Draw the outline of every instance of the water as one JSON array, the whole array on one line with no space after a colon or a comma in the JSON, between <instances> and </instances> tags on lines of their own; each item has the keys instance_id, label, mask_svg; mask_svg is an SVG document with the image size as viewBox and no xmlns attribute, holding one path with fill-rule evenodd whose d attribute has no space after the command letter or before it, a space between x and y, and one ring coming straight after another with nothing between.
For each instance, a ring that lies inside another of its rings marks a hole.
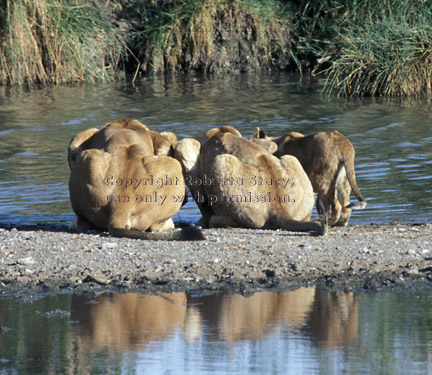
<instances>
[{"instance_id":1,"label":"water","mask_svg":"<svg viewBox=\"0 0 432 375\"><path fill-rule=\"evenodd\" d=\"M227 292L209 293L195 292L154 295L134 294L105 294L87 296L70 294L3 295L0 299L0 374L229 374L432 374L432 325L430 293L356 293L328 292L312 287L292 291L260 292L248 296ZM356 100L330 99L319 95L322 82L290 75L250 76L238 75L208 79L180 76L145 79L134 84L62 86L20 93L4 88L0 92L0 224L69 223L73 216L69 201L66 151L69 141L76 133L117 119L136 118L157 131L175 131L179 137L200 137L211 127L233 125L248 137L258 125L271 135L280 135L293 131L307 133L336 129L345 134L355 147L358 185L368 202L366 209L353 212L351 223L432 222L432 104L401 104L374 100ZM176 216L174 220L194 222L200 218L196 205L190 201Z\"/></svg>"},{"instance_id":2,"label":"water","mask_svg":"<svg viewBox=\"0 0 432 375\"><path fill-rule=\"evenodd\" d=\"M69 201L67 182L69 172L66 157L67 146L72 136L88 128L101 126L109 121L126 118L137 118L154 130L176 132L179 137L201 137L209 128L226 125L234 126L249 138L257 125L272 135L282 135L294 130L308 134L320 130L337 129L349 138L356 150L356 168L358 184L368 203L367 209L353 212L351 223L388 223L394 220L402 222L430 222L432 197L432 103L403 105L370 100L348 101L341 99L323 97L320 93L322 82L291 75L278 74L266 76L248 76L238 75L208 79L197 77L148 78L133 84L90 85L52 87L19 94L3 87L0 93L0 224L48 223L68 223L73 216ZM176 215L175 220L193 222L199 220L199 211L194 203L190 202Z\"/></svg>"},{"instance_id":3,"label":"water","mask_svg":"<svg viewBox=\"0 0 432 375\"><path fill-rule=\"evenodd\" d=\"M155 295L105 293L91 296L73 295L2 296L0 303L0 374L236 374L240 375L281 374L309 375L360 374L432 374L432 350L431 295L427 293L361 293L327 292L314 287L276 292L259 292L246 296L230 292L190 293L177 292Z\"/></svg>"}]
</instances>

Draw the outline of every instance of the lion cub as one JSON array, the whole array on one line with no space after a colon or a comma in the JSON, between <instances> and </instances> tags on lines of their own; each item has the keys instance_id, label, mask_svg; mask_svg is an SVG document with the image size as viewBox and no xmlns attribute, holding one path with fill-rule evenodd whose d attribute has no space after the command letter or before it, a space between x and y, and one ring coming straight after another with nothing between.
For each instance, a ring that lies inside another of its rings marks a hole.
<instances>
[{"instance_id":1,"label":"lion cub","mask_svg":"<svg viewBox=\"0 0 432 375\"><path fill-rule=\"evenodd\" d=\"M136 120L125 120L108 123L101 129L89 129L78 134L72 138L68 150L68 160L70 168L69 188L71 205L77 216L73 223L73 228L83 233L92 227L107 229L112 236L142 239L187 240L199 240L204 238L199 230L194 228L178 231L168 231L174 228L172 217L181 207L184 200L180 198L185 196L185 184L180 163L175 158L166 155L173 151L177 138L172 133L164 134L151 131L143 124ZM158 233L143 232L147 230Z\"/></svg>"},{"instance_id":2,"label":"lion cub","mask_svg":"<svg viewBox=\"0 0 432 375\"><path fill-rule=\"evenodd\" d=\"M210 227L235 227L277 229L325 234L327 230L326 214L324 211L320 222L309 222L314 203L314 198L312 186L306 174L297 159L288 155L278 159L260 145L242 137L236 129L227 126L212 129L207 132L201 144L196 139L186 138L181 140L175 150L175 156L182 165L186 181L201 211L204 224Z\"/></svg>"},{"instance_id":3,"label":"lion cub","mask_svg":"<svg viewBox=\"0 0 432 375\"><path fill-rule=\"evenodd\" d=\"M286 136L276 137L269 137L258 127L251 139L266 139L277 144L277 149L273 154L280 158L286 155L293 155L300 161L312 184L315 193L321 194L324 198L324 204L328 209L328 221L330 226L347 226L352 209L362 209L366 206L366 202L357 185L354 167L355 150L350 141L337 131L322 131L306 136L300 133L292 132ZM350 204L350 197L351 187L359 202ZM317 205L317 212L321 213L321 205Z\"/></svg>"}]
</instances>

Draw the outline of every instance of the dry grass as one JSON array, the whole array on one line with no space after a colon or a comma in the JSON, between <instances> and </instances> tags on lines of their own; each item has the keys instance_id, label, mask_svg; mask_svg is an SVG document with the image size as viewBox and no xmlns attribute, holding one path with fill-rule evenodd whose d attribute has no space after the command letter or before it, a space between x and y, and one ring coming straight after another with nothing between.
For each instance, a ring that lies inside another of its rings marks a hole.
<instances>
[{"instance_id":1,"label":"dry grass","mask_svg":"<svg viewBox=\"0 0 432 375\"><path fill-rule=\"evenodd\" d=\"M120 57L123 46L121 38L117 35L109 21L100 8L83 4L78 1L46 0L4 0L5 6L0 14L2 26L0 42L0 83L7 84L58 84L83 81L88 81L92 82L110 79Z\"/></svg>"}]
</instances>

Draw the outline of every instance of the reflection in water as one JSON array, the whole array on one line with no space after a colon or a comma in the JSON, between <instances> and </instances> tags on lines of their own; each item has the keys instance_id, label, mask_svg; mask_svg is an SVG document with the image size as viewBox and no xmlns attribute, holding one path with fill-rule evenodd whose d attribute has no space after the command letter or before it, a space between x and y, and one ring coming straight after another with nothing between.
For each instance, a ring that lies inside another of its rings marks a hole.
<instances>
[{"instance_id":1,"label":"reflection in water","mask_svg":"<svg viewBox=\"0 0 432 375\"><path fill-rule=\"evenodd\" d=\"M339 373L428 374L431 353L432 331L430 316L431 295L408 293L377 294L326 292L314 287L276 292L258 292L248 296L227 292L215 292L207 294L177 292L154 295L104 293L92 298L80 295L26 296L16 300L5 298L0 300L0 373L47 374L51 373L84 374L90 373L213 374L217 373L262 374L332 374Z\"/></svg>"},{"instance_id":2,"label":"reflection in water","mask_svg":"<svg viewBox=\"0 0 432 375\"><path fill-rule=\"evenodd\" d=\"M165 341L174 331L182 329L187 320L186 294L181 292L160 295L122 294L103 294L90 303L86 297L74 296L72 300L72 312L71 319L78 322L79 333L76 340L88 350L99 350L105 348L117 351L126 351L130 350L139 351L145 350L148 344L153 341Z\"/></svg>"},{"instance_id":3,"label":"reflection in water","mask_svg":"<svg viewBox=\"0 0 432 375\"><path fill-rule=\"evenodd\" d=\"M200 137L211 127L229 125L237 128L248 138L258 125L269 134L280 135L295 131L309 134L321 130L340 130L356 147L356 167L358 184L369 205L364 209L353 213L351 223L368 222L388 222L393 219L411 222L415 221L430 220L430 207L432 192L432 112L430 103L418 104L410 107L370 100L349 101L320 95L321 82L287 74L241 75L207 78L178 75L147 78L133 84L58 86L25 93L8 92L14 89L0 88L0 223L69 222L73 216L67 186L69 173L66 157L67 146L72 136L88 128L101 126L109 121L126 118L136 118L155 130L176 132L179 137ZM194 221L199 220L199 212L195 204L191 202L181 209L175 220Z\"/></svg>"},{"instance_id":4,"label":"reflection in water","mask_svg":"<svg viewBox=\"0 0 432 375\"><path fill-rule=\"evenodd\" d=\"M202 325L204 321L209 340L232 342L247 340L263 340L282 329L287 331L296 332L304 328L303 333L308 333L313 341L324 347L338 347L346 345L356 337L357 313L357 297L352 293L321 293L313 286L292 291L276 292L260 292L246 297L240 294L230 293L223 293L197 297L189 296L184 293L174 293L158 295L124 294L101 295L90 304L85 302L85 297L74 296L72 300L72 315L70 319L79 321L79 339L89 347L98 349L108 347L113 350L129 350L133 348L144 350L151 341L162 341L170 337L176 331L184 332L187 340L200 338L203 330ZM75 304L80 308L74 309Z\"/></svg>"},{"instance_id":5,"label":"reflection in water","mask_svg":"<svg viewBox=\"0 0 432 375\"><path fill-rule=\"evenodd\" d=\"M307 328L311 333L316 343L320 346L330 348L336 348L346 346L357 337L357 330L358 298L358 294L353 293L335 292L333 293L317 293L315 297L314 304L309 317Z\"/></svg>"},{"instance_id":6,"label":"reflection in water","mask_svg":"<svg viewBox=\"0 0 432 375\"><path fill-rule=\"evenodd\" d=\"M301 288L294 291L257 293L246 297L239 294L220 294L207 297L199 297L200 303L197 307L205 319L211 331L211 338L219 340L234 342L244 340L261 340L283 328L290 330L297 330L305 323L313 303L315 292L315 287Z\"/></svg>"}]
</instances>

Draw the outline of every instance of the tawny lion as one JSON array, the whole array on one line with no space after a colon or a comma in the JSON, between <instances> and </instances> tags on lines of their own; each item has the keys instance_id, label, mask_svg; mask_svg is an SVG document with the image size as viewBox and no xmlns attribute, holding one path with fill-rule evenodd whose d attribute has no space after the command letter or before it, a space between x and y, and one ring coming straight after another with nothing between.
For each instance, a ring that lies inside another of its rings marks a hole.
<instances>
[{"instance_id":1,"label":"tawny lion","mask_svg":"<svg viewBox=\"0 0 432 375\"><path fill-rule=\"evenodd\" d=\"M177 198L185 195L185 184L180 163L172 157L166 155L175 145L177 138L172 134L160 134L150 130L137 120L125 120L108 123L101 129L89 129L78 134L71 140L68 150L68 158L70 169L69 187L71 204L76 216L72 226L82 233L93 227L107 229L112 236L144 239L187 240L204 238L197 228L175 231L172 219L182 205L182 201Z\"/></svg>"},{"instance_id":2,"label":"tawny lion","mask_svg":"<svg viewBox=\"0 0 432 375\"><path fill-rule=\"evenodd\" d=\"M346 226L350 218L352 209L363 209L366 205L366 201L358 188L355 175L354 162L355 150L350 141L337 131L322 131L306 136L300 133L295 132L279 137L269 137L258 127L252 139L261 141L266 139L278 145L274 155L281 158L287 155L294 155L300 162L312 184L314 191L323 197L324 203L317 204L317 210L320 214L323 206L328 207L328 221L330 226ZM350 203L350 197L351 187L359 202Z\"/></svg>"},{"instance_id":3,"label":"tawny lion","mask_svg":"<svg viewBox=\"0 0 432 375\"><path fill-rule=\"evenodd\" d=\"M213 227L235 227L281 229L325 234L327 230L326 216L324 211L320 222L309 222L314 202L314 198L312 186L306 174L297 159L291 156L285 156L279 159L272 155L263 147L243 137L236 129L227 126L209 130L203 140L201 145L197 140L189 138L182 139L176 147L175 155L182 165L187 183L201 211L203 224Z\"/></svg>"}]
</instances>

